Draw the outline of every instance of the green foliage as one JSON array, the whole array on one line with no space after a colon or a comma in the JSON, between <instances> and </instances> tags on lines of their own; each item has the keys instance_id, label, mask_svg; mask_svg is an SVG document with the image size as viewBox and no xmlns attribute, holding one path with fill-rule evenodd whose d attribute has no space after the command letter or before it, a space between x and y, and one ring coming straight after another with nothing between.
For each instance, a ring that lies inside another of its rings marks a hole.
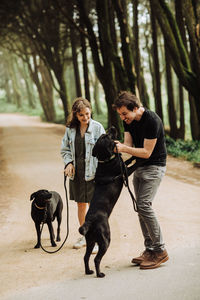
<instances>
[{"instance_id":1,"label":"green foliage","mask_svg":"<svg viewBox=\"0 0 200 300\"><path fill-rule=\"evenodd\" d=\"M6 103L4 100L3 102L1 98L0 101L0 113L11 113L18 112L18 110L15 104L10 103Z\"/></svg>"},{"instance_id":2,"label":"green foliage","mask_svg":"<svg viewBox=\"0 0 200 300\"><path fill-rule=\"evenodd\" d=\"M16 104L12 103L6 103L4 99L0 98L0 113L23 113L32 116L40 116L42 115L42 111L41 107L36 107L35 109L31 108L27 105L25 104L20 108L17 107Z\"/></svg>"},{"instance_id":3,"label":"green foliage","mask_svg":"<svg viewBox=\"0 0 200 300\"><path fill-rule=\"evenodd\" d=\"M97 121L101 123L106 130L108 128L107 115L108 114L99 114L99 115L95 113L93 113L92 118Z\"/></svg>"},{"instance_id":4,"label":"green foliage","mask_svg":"<svg viewBox=\"0 0 200 300\"><path fill-rule=\"evenodd\" d=\"M172 139L172 138L168 136L166 137L166 141L167 149L168 153L175 157L182 157L189 161L195 162L198 163L200 162L200 141L195 141L187 140L185 141L180 139L176 140Z\"/></svg>"}]
</instances>

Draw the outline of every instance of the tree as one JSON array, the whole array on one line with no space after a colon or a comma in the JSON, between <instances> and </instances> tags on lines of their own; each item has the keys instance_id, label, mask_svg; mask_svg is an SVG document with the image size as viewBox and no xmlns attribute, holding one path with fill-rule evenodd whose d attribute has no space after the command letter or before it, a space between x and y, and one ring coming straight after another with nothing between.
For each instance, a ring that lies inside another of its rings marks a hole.
<instances>
[{"instance_id":1,"label":"tree","mask_svg":"<svg viewBox=\"0 0 200 300\"><path fill-rule=\"evenodd\" d=\"M162 103L161 94L161 81L160 76L159 57L158 53L157 34L157 26L154 11L151 1L150 4L150 14L151 18L152 38L152 46L153 52L152 50L153 61L154 81L154 94L156 111L157 113L163 121Z\"/></svg>"},{"instance_id":2,"label":"tree","mask_svg":"<svg viewBox=\"0 0 200 300\"><path fill-rule=\"evenodd\" d=\"M113 46L111 38L109 25L108 18L108 8L107 1L96 1L97 5L96 7L98 18L99 45L94 31L93 26L88 14L85 3L80 0L77 1L81 20L81 23L84 23L87 30L88 38L92 54L95 71L104 89L108 110L108 126L113 125L117 128L119 132L119 120L117 115L112 108L112 104L117 95L118 90L116 85L113 60ZM100 56L100 52L101 54L101 59Z\"/></svg>"},{"instance_id":3,"label":"tree","mask_svg":"<svg viewBox=\"0 0 200 300\"><path fill-rule=\"evenodd\" d=\"M197 12L197 8L199 8L199 5L195 5L193 1L189 0L185 0L183 4L183 9L189 36L190 48L191 53L195 63L195 67L191 64L190 57L185 47L178 28L177 23L174 17L165 0L150 0L152 6L160 26L163 34L166 40L171 42L167 42L167 47L171 60L172 65L181 83L191 94L194 97L197 116L198 118L198 126L200 126L200 88L199 90L200 82L200 46L199 37L197 33L194 29L195 27L198 32L198 27L199 21ZM195 138L200 139L200 135Z\"/></svg>"},{"instance_id":4,"label":"tree","mask_svg":"<svg viewBox=\"0 0 200 300\"><path fill-rule=\"evenodd\" d=\"M137 77L137 85L139 92L140 98L142 102L145 107L149 108L149 96L147 90L147 88L144 77L144 73L141 61L140 46L139 34L138 15L138 7L139 1L137 0L132 0L133 6L133 37L132 50L133 52L135 69Z\"/></svg>"},{"instance_id":5,"label":"tree","mask_svg":"<svg viewBox=\"0 0 200 300\"><path fill-rule=\"evenodd\" d=\"M4 21L7 27L1 29L4 34L8 33L7 39L8 38L15 35L24 44L29 48L29 44L34 48L34 52L38 54L45 64L51 77L51 70L58 83L58 91L63 104L66 119L68 115L68 100L65 75L66 65L66 51L69 39L67 34L68 32L66 24L62 24L59 18L59 13L51 0L47 1L36 0L32 0L31 3L24 0L17 0L18 5L15 11L10 9L11 13L8 20ZM2 13L6 13L8 6L6 1L2 7ZM11 0L9 3L9 8L15 7L15 1Z\"/></svg>"}]
</instances>

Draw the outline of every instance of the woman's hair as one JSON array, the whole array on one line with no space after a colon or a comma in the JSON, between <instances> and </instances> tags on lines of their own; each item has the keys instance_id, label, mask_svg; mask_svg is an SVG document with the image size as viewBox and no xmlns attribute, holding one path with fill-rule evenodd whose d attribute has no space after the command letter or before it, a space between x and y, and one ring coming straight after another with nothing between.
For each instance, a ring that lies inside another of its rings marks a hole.
<instances>
[{"instance_id":1,"label":"woman's hair","mask_svg":"<svg viewBox=\"0 0 200 300\"><path fill-rule=\"evenodd\" d=\"M132 94L131 92L125 91L121 91L118 96L118 98L117 98L112 106L115 110L122 107L123 106L125 106L128 110L133 111L133 109L137 107L138 109L141 105L140 100L138 99L136 95Z\"/></svg>"},{"instance_id":2,"label":"woman's hair","mask_svg":"<svg viewBox=\"0 0 200 300\"><path fill-rule=\"evenodd\" d=\"M81 97L75 99L72 106L72 110L67 121L67 127L73 128L77 128L80 124L76 115L78 113L82 110L86 108L89 108L91 112L92 111L90 102L88 100Z\"/></svg>"}]
</instances>

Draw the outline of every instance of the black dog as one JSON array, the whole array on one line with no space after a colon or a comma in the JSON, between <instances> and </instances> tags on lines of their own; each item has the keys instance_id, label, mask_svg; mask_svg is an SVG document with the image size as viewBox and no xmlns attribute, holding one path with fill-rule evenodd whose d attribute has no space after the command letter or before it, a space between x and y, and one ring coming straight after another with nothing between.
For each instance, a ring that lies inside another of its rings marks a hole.
<instances>
[{"instance_id":1,"label":"black dog","mask_svg":"<svg viewBox=\"0 0 200 300\"><path fill-rule=\"evenodd\" d=\"M94 146L92 155L98 158L98 165L95 178L95 190L94 195L91 201L89 209L86 215L85 222L79 229L80 233L85 236L87 246L84 258L85 268L85 274L91 274L94 272L89 267L89 259L96 242L99 246L99 250L94 260L95 264L96 272L97 277L103 277L106 275L100 272L100 263L108 248L110 243L110 228L108 220L111 213L120 195L123 186L122 169L123 166L121 157L114 153L115 144L114 141L117 137L117 133L115 128L111 127L107 134L101 135ZM129 176L133 171L129 167L128 174Z\"/></svg>"},{"instance_id":2,"label":"black dog","mask_svg":"<svg viewBox=\"0 0 200 300\"><path fill-rule=\"evenodd\" d=\"M52 222L53 222L56 216L58 224L57 231L57 236L56 241L60 241L60 228L62 217L63 202L60 195L57 192L53 191L44 190L40 190L30 195L30 200L33 200L32 204L31 213L32 218L35 223L35 226L37 234L37 243L34 248L40 248L41 244L40 225L43 222L47 223L49 229L51 244L55 248L56 244L54 240L55 238Z\"/></svg>"}]
</instances>

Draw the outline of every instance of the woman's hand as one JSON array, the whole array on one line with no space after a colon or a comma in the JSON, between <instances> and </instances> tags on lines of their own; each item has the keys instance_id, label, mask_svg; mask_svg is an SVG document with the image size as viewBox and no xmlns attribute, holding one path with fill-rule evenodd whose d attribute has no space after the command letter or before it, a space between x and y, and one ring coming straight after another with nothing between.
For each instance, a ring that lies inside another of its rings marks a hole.
<instances>
[{"instance_id":1,"label":"woman's hand","mask_svg":"<svg viewBox=\"0 0 200 300\"><path fill-rule=\"evenodd\" d=\"M70 177L74 176L75 172L75 169L72 163L69 163L64 171L65 175L65 176L69 176Z\"/></svg>"}]
</instances>

